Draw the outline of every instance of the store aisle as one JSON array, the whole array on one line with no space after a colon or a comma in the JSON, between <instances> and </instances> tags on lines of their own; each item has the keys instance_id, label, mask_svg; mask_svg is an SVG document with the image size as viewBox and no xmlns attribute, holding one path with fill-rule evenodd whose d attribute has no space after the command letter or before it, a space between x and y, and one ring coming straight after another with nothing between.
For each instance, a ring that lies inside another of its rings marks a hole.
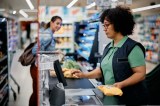
<instances>
[{"instance_id":1,"label":"store aisle","mask_svg":"<svg viewBox=\"0 0 160 106\"><path fill-rule=\"evenodd\" d=\"M17 87L11 79L10 80L10 84L16 92L17 96L17 100L15 102L14 100L12 91L10 89L9 105L10 106L28 106L29 99L32 92L32 82L30 74L29 67L23 67L18 61L18 59L20 55L23 52L19 50L15 53L15 54L13 58L13 60L11 68L11 72L12 76L13 76L20 86L20 94L18 94Z\"/></svg>"}]
</instances>

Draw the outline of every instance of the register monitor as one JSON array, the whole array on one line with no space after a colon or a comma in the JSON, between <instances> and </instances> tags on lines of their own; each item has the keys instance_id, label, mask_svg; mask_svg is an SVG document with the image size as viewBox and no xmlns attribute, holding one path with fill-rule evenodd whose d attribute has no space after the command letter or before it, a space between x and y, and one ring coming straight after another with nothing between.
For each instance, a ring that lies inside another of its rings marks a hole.
<instances>
[{"instance_id":1,"label":"register monitor","mask_svg":"<svg viewBox=\"0 0 160 106\"><path fill-rule=\"evenodd\" d=\"M54 63L54 69L55 71L59 82L63 84L63 86L67 86L67 83L64 77L61 66L60 65L59 60L56 60Z\"/></svg>"}]
</instances>

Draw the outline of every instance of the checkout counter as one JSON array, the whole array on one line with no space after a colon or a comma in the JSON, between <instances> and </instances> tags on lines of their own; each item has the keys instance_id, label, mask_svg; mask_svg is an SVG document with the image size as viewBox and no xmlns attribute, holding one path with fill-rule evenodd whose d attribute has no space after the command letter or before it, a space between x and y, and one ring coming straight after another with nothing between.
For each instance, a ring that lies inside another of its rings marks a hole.
<instances>
[{"instance_id":1,"label":"checkout counter","mask_svg":"<svg viewBox=\"0 0 160 106\"><path fill-rule=\"evenodd\" d=\"M103 94L95 88L93 84L92 85L91 80L85 79L66 79L67 85L68 86L64 87L65 91L66 101L65 99L66 104L70 104L71 103L81 105L93 105L91 106L96 105L101 106L103 105L102 100L103 98ZM51 90L58 81L56 78L50 77L49 82L49 87Z\"/></svg>"},{"instance_id":2,"label":"checkout counter","mask_svg":"<svg viewBox=\"0 0 160 106\"><path fill-rule=\"evenodd\" d=\"M52 54L53 56L53 53L47 52L40 52L39 55L39 65L40 73L39 71L40 85L39 94L40 106L52 106L56 102L57 104L61 103L61 105L57 105L55 106L60 106L65 103L66 104L77 104L80 106L80 105L95 106L103 106L103 95L96 87L98 83L95 79L70 79L64 78L60 64L56 62L58 55L57 57L55 52L54 55L53 57L49 56L46 56L50 54ZM60 76L61 77L51 77L48 70L53 68L53 66L55 71L57 68L56 74ZM64 86L59 86L60 84L62 85L62 83L59 83L59 81L61 82L59 78L63 79L63 81L67 82L67 86L63 87ZM83 72L88 71L84 68L86 67L81 67L81 69ZM43 53L48 54L46 55Z\"/></svg>"},{"instance_id":3,"label":"checkout counter","mask_svg":"<svg viewBox=\"0 0 160 106\"><path fill-rule=\"evenodd\" d=\"M96 87L97 87L98 83L95 79L72 79L64 78L61 67L59 61L57 64L57 59L54 57L59 57L55 53L53 57L44 55L43 51L42 54L39 54L40 59L39 57L40 62L39 67L40 71L39 74L40 82L39 86L40 86L39 92L39 96L40 106L62 106L63 104L77 104L83 106L81 105L94 106L103 106L103 100L106 98L103 98L103 93L99 91ZM57 77L51 77L48 70L53 68L54 66L54 70L58 70L56 71ZM66 83L67 81L67 86L61 86L59 85L63 83L58 83L63 81L58 78L64 79ZM81 67L82 72L84 72L88 71L84 68L86 67ZM45 54L51 54L49 51L49 53L45 52ZM59 78L58 76L59 74ZM69 105L71 106L73 105Z\"/></svg>"},{"instance_id":4,"label":"checkout counter","mask_svg":"<svg viewBox=\"0 0 160 106\"><path fill-rule=\"evenodd\" d=\"M102 92L99 91L96 87L98 83L95 79L67 79L66 77L67 86L64 87L65 95L65 103L68 104L78 104L80 106L86 105L89 106L103 106L103 96ZM52 90L56 83L57 84L59 82L57 78L53 77L49 77L49 89ZM88 71L86 70L85 70L82 66L81 69L83 71Z\"/></svg>"},{"instance_id":5,"label":"checkout counter","mask_svg":"<svg viewBox=\"0 0 160 106\"><path fill-rule=\"evenodd\" d=\"M96 88L98 84L98 82L94 79L67 79L66 77L67 86L64 87L63 91L64 95L62 96L58 95L53 97L54 98L60 97L60 101L61 103L62 99L64 100L63 103L70 104L77 104L80 106L86 105L89 106L103 106L105 97L102 92L101 92ZM149 91L149 104L154 105L152 104L159 105L160 103L159 99L160 97L160 91L159 93L160 85L159 87L160 81L160 76L159 78L160 72L160 64L158 65L149 73L146 76L146 80ZM42 89L40 89L40 103L42 103L42 105L40 106L49 106L47 103L50 95L50 91L57 92L53 90L53 89L56 84L59 83L58 79L53 77L48 76L48 71L40 71L40 88L44 88ZM47 68L45 69L44 67L42 68L43 70L48 70L48 66L53 67L53 62L49 62L52 64L46 63L42 63L40 66L40 70L43 65L47 65ZM50 58L50 57L46 59L45 58L39 59L42 61L40 62L45 62L49 60ZM86 67L82 67L80 68L84 72L88 71L84 68ZM47 102L43 103L44 99L44 95L42 94L46 94L45 97L45 98ZM44 84L46 85L48 86L44 86ZM45 77L45 81L44 79ZM49 93L48 91L49 89ZM43 55L42 56L43 58Z\"/></svg>"}]
</instances>

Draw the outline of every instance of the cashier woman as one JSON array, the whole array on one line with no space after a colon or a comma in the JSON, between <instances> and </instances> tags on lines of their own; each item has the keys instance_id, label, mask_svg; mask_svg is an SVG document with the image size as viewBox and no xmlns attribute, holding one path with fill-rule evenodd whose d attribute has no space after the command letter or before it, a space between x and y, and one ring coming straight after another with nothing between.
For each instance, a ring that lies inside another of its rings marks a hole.
<instances>
[{"instance_id":1,"label":"cashier woman","mask_svg":"<svg viewBox=\"0 0 160 106\"><path fill-rule=\"evenodd\" d=\"M78 70L72 73L75 75L79 77L80 78L102 78L102 80L103 84L108 85L113 85L123 90L123 95L121 96L105 96L104 101L104 105L135 105L133 106L140 105L146 105L147 103L147 90L145 82L146 67L145 62L145 50L143 46L138 42L135 41L128 37L129 35L132 36L133 31L135 23L130 9L126 7L122 7L118 6L115 8L108 9L104 11L103 12L100 17L100 21L102 22L106 36L112 40L105 48L103 54L100 64L101 64L99 68L97 68L90 72L84 73Z\"/></svg>"}]
</instances>

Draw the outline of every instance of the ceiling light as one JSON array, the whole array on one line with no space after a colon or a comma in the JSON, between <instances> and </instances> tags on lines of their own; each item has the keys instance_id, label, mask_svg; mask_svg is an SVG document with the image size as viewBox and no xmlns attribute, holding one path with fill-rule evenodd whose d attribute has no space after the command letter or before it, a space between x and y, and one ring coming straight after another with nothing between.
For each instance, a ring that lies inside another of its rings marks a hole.
<instances>
[{"instance_id":1,"label":"ceiling light","mask_svg":"<svg viewBox=\"0 0 160 106\"><path fill-rule=\"evenodd\" d=\"M36 9L33 10L29 9L21 9L25 12L38 12L38 10Z\"/></svg>"},{"instance_id":2,"label":"ceiling light","mask_svg":"<svg viewBox=\"0 0 160 106\"><path fill-rule=\"evenodd\" d=\"M86 9L88 9L96 5L96 3L94 2L92 3L91 4L86 6Z\"/></svg>"},{"instance_id":3,"label":"ceiling light","mask_svg":"<svg viewBox=\"0 0 160 106\"><path fill-rule=\"evenodd\" d=\"M5 21L5 18L4 18L0 21L3 22Z\"/></svg>"},{"instance_id":4,"label":"ceiling light","mask_svg":"<svg viewBox=\"0 0 160 106\"><path fill-rule=\"evenodd\" d=\"M34 7L30 0L26 0L26 1L32 11L34 8Z\"/></svg>"},{"instance_id":5,"label":"ceiling light","mask_svg":"<svg viewBox=\"0 0 160 106\"><path fill-rule=\"evenodd\" d=\"M131 10L134 12L138 12L146 10L152 9L160 7L160 4L156 4L158 5L148 6L139 8L133 9Z\"/></svg>"},{"instance_id":6,"label":"ceiling light","mask_svg":"<svg viewBox=\"0 0 160 106\"><path fill-rule=\"evenodd\" d=\"M26 18L28 18L28 14L27 14L22 10L21 10L18 12Z\"/></svg>"},{"instance_id":7,"label":"ceiling light","mask_svg":"<svg viewBox=\"0 0 160 106\"><path fill-rule=\"evenodd\" d=\"M13 11L13 14L16 14L16 11Z\"/></svg>"},{"instance_id":8,"label":"ceiling light","mask_svg":"<svg viewBox=\"0 0 160 106\"><path fill-rule=\"evenodd\" d=\"M112 0L112 2L117 2L119 0Z\"/></svg>"},{"instance_id":9,"label":"ceiling light","mask_svg":"<svg viewBox=\"0 0 160 106\"><path fill-rule=\"evenodd\" d=\"M73 6L78 0L72 0L74 1L70 2L71 3L67 5L67 8L69 8Z\"/></svg>"},{"instance_id":10,"label":"ceiling light","mask_svg":"<svg viewBox=\"0 0 160 106\"><path fill-rule=\"evenodd\" d=\"M5 9L0 9L0 11L5 11Z\"/></svg>"}]
</instances>

